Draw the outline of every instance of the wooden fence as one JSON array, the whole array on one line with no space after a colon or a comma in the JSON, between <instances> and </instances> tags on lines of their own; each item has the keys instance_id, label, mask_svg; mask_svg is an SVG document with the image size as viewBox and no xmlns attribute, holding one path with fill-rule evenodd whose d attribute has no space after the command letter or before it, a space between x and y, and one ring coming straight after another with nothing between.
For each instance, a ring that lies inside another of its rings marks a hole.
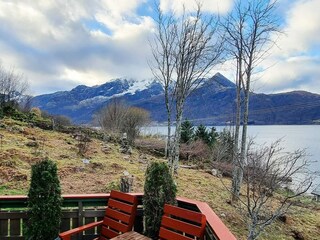
<instances>
[{"instance_id":1,"label":"wooden fence","mask_svg":"<svg viewBox=\"0 0 320 240\"><path fill-rule=\"evenodd\" d=\"M61 225L61 232L95 221L102 220L109 196L109 194L86 194L82 195L63 195L63 211ZM24 239L23 234L23 226L27 216L26 210L27 202L27 196L0 196L0 240L20 240ZM200 212L206 215L207 220L205 240L214 239L233 240L237 239L233 235L220 219L206 203L178 197L177 199L179 208L180 207ZM141 233L143 232L143 221L142 194L134 194L139 198L139 204L137 214L135 221L134 230ZM93 229L81 235L76 235L71 239L79 239L83 240L92 239L100 229Z\"/></svg>"}]
</instances>

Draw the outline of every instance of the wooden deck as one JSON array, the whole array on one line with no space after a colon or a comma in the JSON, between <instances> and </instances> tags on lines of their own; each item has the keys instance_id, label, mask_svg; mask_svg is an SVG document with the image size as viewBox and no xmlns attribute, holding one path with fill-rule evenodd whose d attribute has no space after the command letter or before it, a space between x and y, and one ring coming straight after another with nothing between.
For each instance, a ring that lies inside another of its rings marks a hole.
<instances>
[{"instance_id":1,"label":"wooden deck","mask_svg":"<svg viewBox=\"0 0 320 240\"><path fill-rule=\"evenodd\" d=\"M149 238L143 235L133 231L132 231L125 233L116 237L111 239L112 240L151 240L151 238Z\"/></svg>"},{"instance_id":2,"label":"wooden deck","mask_svg":"<svg viewBox=\"0 0 320 240\"><path fill-rule=\"evenodd\" d=\"M83 194L79 195L63 195L63 212L61 226L60 228L61 232L95 221L99 221L103 218L109 194ZM22 231L23 223L26 218L27 196L0 196L0 240L20 240L24 239ZM222 240L235 240L236 238L215 213L206 203L185 198L177 197L178 206L187 209L203 213L206 217L207 221L205 235L205 240L213 239ZM137 215L135 220L134 229L135 232L142 233L143 229L143 211L142 204L143 194L139 193L131 193L137 196L139 201ZM93 229L88 231L82 236L76 236L72 239L91 239L98 234L96 234L98 229Z\"/></svg>"}]
</instances>

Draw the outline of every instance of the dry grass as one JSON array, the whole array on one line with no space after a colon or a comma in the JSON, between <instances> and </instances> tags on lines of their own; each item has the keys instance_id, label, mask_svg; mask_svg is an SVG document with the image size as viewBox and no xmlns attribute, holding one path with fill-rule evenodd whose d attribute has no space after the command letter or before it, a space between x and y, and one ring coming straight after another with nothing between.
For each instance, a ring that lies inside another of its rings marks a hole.
<instances>
[{"instance_id":1,"label":"dry grass","mask_svg":"<svg viewBox=\"0 0 320 240\"><path fill-rule=\"evenodd\" d=\"M78 156L77 141L71 135L49 131L44 131L37 128L30 128L21 123L6 119L3 123L7 128L0 128L0 134L4 135L2 147L0 149L0 194L26 194L29 186L31 165L44 157L48 157L57 163L63 194L88 193L104 193L109 191L113 186L118 184L121 175L127 171L135 176L133 192L143 192L144 173L148 163L153 160L163 160L135 150L131 156L120 154L118 145L111 143L107 144L108 152L103 151L106 144L96 140L90 142L89 150L85 156ZM220 179L209 174L202 170L180 169L179 176L176 180L178 187L178 195L193 199L207 202L223 221L239 239L246 239L246 228L235 208L227 203L229 194L224 185L230 185L230 180L225 178L223 185ZM293 207L287 218L287 223L278 222L270 227L260 239L293 239L293 232L301 232L306 239L319 239L320 233L320 205L315 203L306 203L305 207ZM45 139L43 147L37 149L25 145L29 142L35 141L39 143L39 139ZM89 159L89 164L82 163L84 158Z\"/></svg>"}]
</instances>

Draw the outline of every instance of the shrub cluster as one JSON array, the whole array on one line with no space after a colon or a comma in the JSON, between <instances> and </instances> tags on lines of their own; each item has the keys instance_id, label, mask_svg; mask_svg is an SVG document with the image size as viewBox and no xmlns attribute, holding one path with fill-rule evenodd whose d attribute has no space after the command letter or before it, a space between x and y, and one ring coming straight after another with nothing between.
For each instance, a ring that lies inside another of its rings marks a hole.
<instances>
[{"instance_id":1,"label":"shrub cluster","mask_svg":"<svg viewBox=\"0 0 320 240\"><path fill-rule=\"evenodd\" d=\"M180 158L188 160L197 161L199 166L205 166L209 164L211 167L212 161L225 162L232 162L234 141L230 131L226 129L219 133L216 131L215 126L208 130L206 126L201 124L195 128L189 120L182 123L181 140L181 147Z\"/></svg>"},{"instance_id":2,"label":"shrub cluster","mask_svg":"<svg viewBox=\"0 0 320 240\"><path fill-rule=\"evenodd\" d=\"M187 120L182 123L181 136L181 143L185 143L189 144L195 141L200 140L207 144L211 148L217 140L218 136L219 136L217 132L216 131L215 127L213 127L209 130L202 124L201 124L195 129L191 122Z\"/></svg>"}]
</instances>

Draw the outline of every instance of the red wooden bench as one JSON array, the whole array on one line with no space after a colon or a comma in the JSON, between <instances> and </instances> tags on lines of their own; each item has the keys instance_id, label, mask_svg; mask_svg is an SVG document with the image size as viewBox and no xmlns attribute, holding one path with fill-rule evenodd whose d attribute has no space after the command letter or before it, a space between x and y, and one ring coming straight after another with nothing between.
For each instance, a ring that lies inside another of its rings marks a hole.
<instances>
[{"instance_id":1,"label":"red wooden bench","mask_svg":"<svg viewBox=\"0 0 320 240\"><path fill-rule=\"evenodd\" d=\"M160 231L159 236L160 239L169 240L182 240L199 239L203 239L206 223L206 219L205 215L201 213L188 210L174 206L166 204L164 208L164 214L162 218Z\"/></svg>"},{"instance_id":2,"label":"red wooden bench","mask_svg":"<svg viewBox=\"0 0 320 240\"><path fill-rule=\"evenodd\" d=\"M79 233L84 231L101 225L101 230L100 235L98 239L101 240L109 239L118 236L118 235L132 230L136 213L138 201L136 196L116 191L111 191L110 197L108 201L108 206L106 210L105 215L103 220L98 222L94 222L59 234L59 237L63 240L70 240L72 235Z\"/></svg>"}]
</instances>

